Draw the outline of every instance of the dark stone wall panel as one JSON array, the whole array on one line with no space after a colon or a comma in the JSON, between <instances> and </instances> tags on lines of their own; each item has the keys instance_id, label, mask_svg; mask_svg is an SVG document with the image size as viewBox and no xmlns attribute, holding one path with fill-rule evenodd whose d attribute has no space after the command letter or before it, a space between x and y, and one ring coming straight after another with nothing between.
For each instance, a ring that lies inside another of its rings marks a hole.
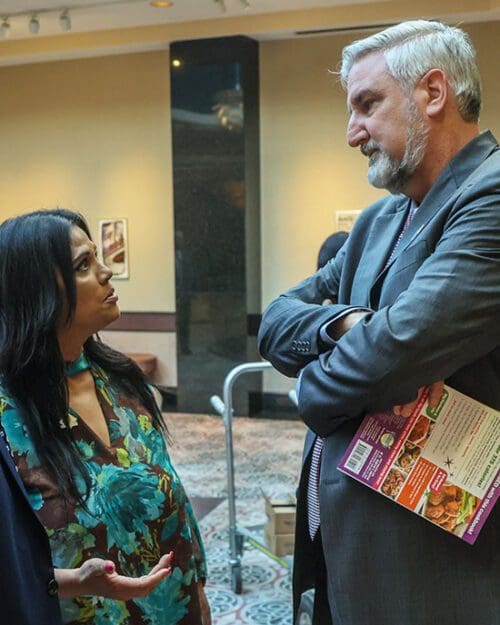
<instances>
[{"instance_id":1,"label":"dark stone wall panel","mask_svg":"<svg viewBox=\"0 0 500 625\"><path fill-rule=\"evenodd\" d=\"M250 271L261 273L258 263L248 261L260 257L259 152L258 43L244 36L173 43L171 47L171 91L175 230L177 334L178 344L178 408L187 412L208 412L209 396L220 393L225 375L235 365L257 358L256 340L248 333L247 284ZM235 390L235 409L241 414L248 414L248 392L260 386L260 378L242 381ZM260 288L260 276L252 275L251 282Z\"/></svg>"}]
</instances>

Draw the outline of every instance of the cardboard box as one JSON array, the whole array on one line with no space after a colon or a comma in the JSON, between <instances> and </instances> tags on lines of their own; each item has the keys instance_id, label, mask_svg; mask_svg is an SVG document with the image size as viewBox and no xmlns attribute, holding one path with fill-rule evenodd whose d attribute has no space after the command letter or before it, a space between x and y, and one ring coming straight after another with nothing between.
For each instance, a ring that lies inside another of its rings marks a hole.
<instances>
[{"instance_id":1,"label":"cardboard box","mask_svg":"<svg viewBox=\"0 0 500 625\"><path fill-rule=\"evenodd\" d=\"M272 532L268 523L265 527L264 533L265 541L271 552L272 552L278 556L292 555L294 547L294 534L275 534Z\"/></svg>"},{"instance_id":2,"label":"cardboard box","mask_svg":"<svg viewBox=\"0 0 500 625\"><path fill-rule=\"evenodd\" d=\"M296 510L295 501L295 496L290 493L280 493L279 495L262 490L265 503L265 511L269 520L268 523L270 534L289 534L293 535L295 531Z\"/></svg>"},{"instance_id":3,"label":"cardboard box","mask_svg":"<svg viewBox=\"0 0 500 625\"><path fill-rule=\"evenodd\" d=\"M294 534L295 530L296 514L296 510L295 506L280 506L278 507L274 507L266 508L266 513L268 517L268 525L272 534Z\"/></svg>"},{"instance_id":4,"label":"cardboard box","mask_svg":"<svg viewBox=\"0 0 500 625\"><path fill-rule=\"evenodd\" d=\"M294 492L289 491L285 491L282 489L276 490L260 488L262 493L266 504L266 514L268 507L287 506L296 506L296 497Z\"/></svg>"}]
</instances>

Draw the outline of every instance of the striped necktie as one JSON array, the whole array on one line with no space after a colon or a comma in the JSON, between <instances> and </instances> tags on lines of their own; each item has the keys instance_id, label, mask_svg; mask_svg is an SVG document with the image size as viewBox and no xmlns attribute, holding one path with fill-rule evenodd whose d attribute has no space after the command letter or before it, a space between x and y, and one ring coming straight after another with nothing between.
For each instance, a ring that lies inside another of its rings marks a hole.
<instances>
[{"instance_id":1,"label":"striped necktie","mask_svg":"<svg viewBox=\"0 0 500 625\"><path fill-rule=\"evenodd\" d=\"M314 443L312 451L308 482L307 485L307 505L308 527L311 540L314 540L320 525L319 479L320 475L320 465L324 442L323 438L317 436ZM418 208L411 202L407 217L384 268L386 268L392 261L403 236L407 230Z\"/></svg>"},{"instance_id":2,"label":"striped necktie","mask_svg":"<svg viewBox=\"0 0 500 625\"><path fill-rule=\"evenodd\" d=\"M307 485L307 503L308 527L311 540L313 541L320 525L319 485L320 464L324 443L324 439L317 435L312 451L308 482Z\"/></svg>"}]
</instances>

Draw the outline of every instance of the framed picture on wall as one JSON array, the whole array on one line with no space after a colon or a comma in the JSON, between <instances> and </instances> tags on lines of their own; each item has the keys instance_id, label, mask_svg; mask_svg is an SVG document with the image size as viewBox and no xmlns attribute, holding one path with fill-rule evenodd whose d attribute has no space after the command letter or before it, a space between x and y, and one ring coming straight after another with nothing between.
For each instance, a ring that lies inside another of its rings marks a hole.
<instances>
[{"instance_id":1,"label":"framed picture on wall","mask_svg":"<svg viewBox=\"0 0 500 625\"><path fill-rule=\"evenodd\" d=\"M350 232L356 220L361 213L361 210L350 210L346 211L336 211L336 230L339 231Z\"/></svg>"},{"instance_id":2,"label":"framed picture on wall","mask_svg":"<svg viewBox=\"0 0 500 625\"><path fill-rule=\"evenodd\" d=\"M123 218L119 219L107 219L99 221L99 251L102 262L113 271L113 279L129 279L129 256L127 230L127 220Z\"/></svg>"}]
</instances>

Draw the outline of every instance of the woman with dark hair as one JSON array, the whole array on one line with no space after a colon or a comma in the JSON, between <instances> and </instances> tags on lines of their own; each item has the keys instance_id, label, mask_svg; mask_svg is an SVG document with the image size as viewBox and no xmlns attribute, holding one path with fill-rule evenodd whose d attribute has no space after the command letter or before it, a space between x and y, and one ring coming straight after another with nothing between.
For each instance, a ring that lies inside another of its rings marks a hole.
<instances>
[{"instance_id":1,"label":"woman with dark hair","mask_svg":"<svg viewBox=\"0 0 500 625\"><path fill-rule=\"evenodd\" d=\"M161 413L139 367L124 355L103 344L96 334L119 316L118 298L110 284L111 271L99 262L87 225L81 216L68 210L58 209L24 214L0 225L0 418L5 438L32 505L48 534L55 567L72 568L93 557L112 560L125 576L146 575L163 554L173 551L172 571L148 596L128 600L88 597L62 598L60 602L64 623L130 625L205 625L210 622L210 612L203 588L206 572L202 541L188 499L169 458Z\"/></svg>"}]
</instances>

